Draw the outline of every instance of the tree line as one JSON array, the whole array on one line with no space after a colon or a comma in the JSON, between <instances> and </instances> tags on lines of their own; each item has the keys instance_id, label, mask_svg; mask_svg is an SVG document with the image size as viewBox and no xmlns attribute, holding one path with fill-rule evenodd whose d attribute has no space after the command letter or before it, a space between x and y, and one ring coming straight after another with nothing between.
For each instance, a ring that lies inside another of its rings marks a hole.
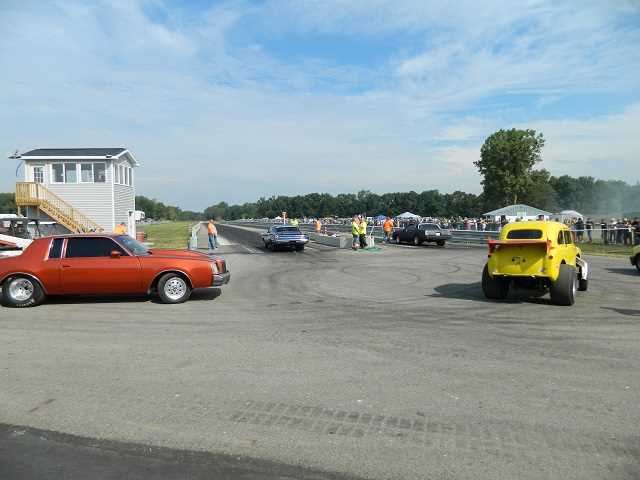
<instances>
[{"instance_id":1,"label":"tree line","mask_svg":"<svg viewBox=\"0 0 640 480\"><path fill-rule=\"evenodd\" d=\"M142 196L135 196L135 209L145 212L146 218L158 220L183 221L196 221L204 219L203 212L199 212L184 210L176 206L166 205L162 202Z\"/></svg>"},{"instance_id":2,"label":"tree line","mask_svg":"<svg viewBox=\"0 0 640 480\"><path fill-rule=\"evenodd\" d=\"M458 191L451 193L442 193L437 190L427 190L419 193L414 191L378 194L363 190L355 194L340 194L335 196L325 193L316 193L294 196L275 196L268 198L261 198L256 202L233 205L222 202L204 209L204 218L211 218L232 220L246 218L272 218L286 211L289 217L349 217L358 212L374 215L380 214L394 216L407 211L421 215L439 217L460 217L477 218L489 211L511 204L513 200L506 195L488 200L484 193L474 194ZM640 184L630 185L622 181L608 180L597 180L592 177L548 177L541 187L537 185L535 190L525 191L517 201L552 212L571 209L590 215L618 215L623 213L629 216L640 215Z\"/></svg>"}]
</instances>

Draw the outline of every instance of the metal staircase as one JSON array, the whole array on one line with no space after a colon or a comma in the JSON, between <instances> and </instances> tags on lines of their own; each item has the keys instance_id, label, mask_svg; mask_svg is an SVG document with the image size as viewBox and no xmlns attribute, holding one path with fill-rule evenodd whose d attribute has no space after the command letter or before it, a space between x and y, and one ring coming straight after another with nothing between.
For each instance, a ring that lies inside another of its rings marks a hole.
<instances>
[{"instance_id":1,"label":"metal staircase","mask_svg":"<svg viewBox=\"0 0 640 480\"><path fill-rule=\"evenodd\" d=\"M39 183L33 182L18 182L16 185L16 204L19 209L22 207L35 207L65 227L73 233L80 233L97 232L103 230L101 226L79 211L55 194Z\"/></svg>"}]
</instances>

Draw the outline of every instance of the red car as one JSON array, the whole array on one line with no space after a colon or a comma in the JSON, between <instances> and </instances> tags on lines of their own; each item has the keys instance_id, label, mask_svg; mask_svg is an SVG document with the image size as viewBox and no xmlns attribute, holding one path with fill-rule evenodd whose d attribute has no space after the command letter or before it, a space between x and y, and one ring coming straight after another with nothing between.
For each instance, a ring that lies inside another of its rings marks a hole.
<instances>
[{"instance_id":1,"label":"red car","mask_svg":"<svg viewBox=\"0 0 640 480\"><path fill-rule=\"evenodd\" d=\"M224 285L231 279L225 261L202 253L184 250L169 250L149 249L127 235L88 234L56 236L35 239L20 256L0 258L0 281L3 304L14 307L29 307L42 303L47 295L99 295L122 294L150 294L155 291L164 303L181 303L188 299L193 289Z\"/></svg>"}]
</instances>

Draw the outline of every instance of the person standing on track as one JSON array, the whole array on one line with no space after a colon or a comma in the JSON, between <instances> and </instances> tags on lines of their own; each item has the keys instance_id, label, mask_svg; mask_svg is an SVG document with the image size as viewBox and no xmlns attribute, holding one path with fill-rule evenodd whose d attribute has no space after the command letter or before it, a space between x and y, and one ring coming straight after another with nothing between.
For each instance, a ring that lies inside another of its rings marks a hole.
<instances>
[{"instance_id":1,"label":"person standing on track","mask_svg":"<svg viewBox=\"0 0 640 480\"><path fill-rule=\"evenodd\" d=\"M360 224L358 216L354 216L352 220L351 226L352 230L352 248L353 250L357 250L359 245L359 236Z\"/></svg>"},{"instance_id":2,"label":"person standing on track","mask_svg":"<svg viewBox=\"0 0 640 480\"><path fill-rule=\"evenodd\" d=\"M207 226L208 239L209 251L211 254L217 247L217 229L213 219L210 219Z\"/></svg>"},{"instance_id":3,"label":"person standing on track","mask_svg":"<svg viewBox=\"0 0 640 480\"><path fill-rule=\"evenodd\" d=\"M362 216L360 216L360 220L358 232L359 232L359 238L360 248L367 248L366 237L367 226L366 217Z\"/></svg>"},{"instance_id":4,"label":"person standing on track","mask_svg":"<svg viewBox=\"0 0 640 480\"><path fill-rule=\"evenodd\" d=\"M391 218L387 216L383 224L383 242L388 243L390 243L394 227L394 223L392 219Z\"/></svg>"}]
</instances>

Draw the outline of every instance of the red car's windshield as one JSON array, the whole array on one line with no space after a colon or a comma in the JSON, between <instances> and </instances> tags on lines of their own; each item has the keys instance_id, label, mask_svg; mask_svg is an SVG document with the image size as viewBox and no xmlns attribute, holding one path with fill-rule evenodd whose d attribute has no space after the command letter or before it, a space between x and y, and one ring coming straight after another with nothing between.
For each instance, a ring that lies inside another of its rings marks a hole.
<instances>
[{"instance_id":1,"label":"red car's windshield","mask_svg":"<svg viewBox=\"0 0 640 480\"><path fill-rule=\"evenodd\" d=\"M116 237L118 242L125 247L136 256L140 256L149 255L149 249L138 241L127 235L121 235Z\"/></svg>"}]
</instances>

